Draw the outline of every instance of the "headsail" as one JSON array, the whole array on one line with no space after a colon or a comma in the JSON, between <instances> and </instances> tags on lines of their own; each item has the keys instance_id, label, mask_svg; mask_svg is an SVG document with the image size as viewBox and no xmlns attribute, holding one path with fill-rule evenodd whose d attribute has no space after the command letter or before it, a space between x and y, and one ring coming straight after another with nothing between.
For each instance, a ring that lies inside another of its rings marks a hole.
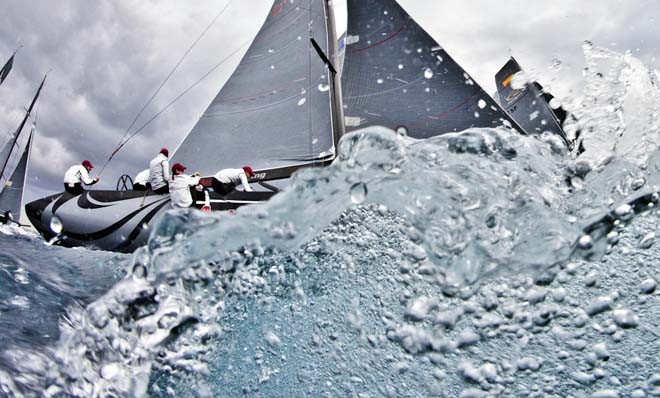
<instances>
[{"instance_id":1,"label":"headsail","mask_svg":"<svg viewBox=\"0 0 660 398\"><path fill-rule=\"evenodd\" d=\"M395 0L347 0L348 18L345 61L342 78L344 109L347 130L374 125L382 125L393 129L401 125L407 127L409 135L416 138L425 138L447 132L460 131L470 127L492 127L502 125L505 121L513 126L517 125L500 107L447 53L440 45L417 24Z\"/></svg>"},{"instance_id":2,"label":"headsail","mask_svg":"<svg viewBox=\"0 0 660 398\"><path fill-rule=\"evenodd\" d=\"M12 69L15 53L14 53L0 70L0 85L2 84L7 77L11 70Z\"/></svg>"},{"instance_id":3,"label":"headsail","mask_svg":"<svg viewBox=\"0 0 660 398\"><path fill-rule=\"evenodd\" d=\"M311 163L328 161L334 158L338 126L336 115L334 78L310 41L312 37L330 60L335 60L335 38L330 36L333 30L328 14L327 0L276 0L264 24L237 68L173 156L173 162L181 162L205 175L212 175L220 169L230 167L240 167L247 164L259 171L258 175L261 180L288 177L295 168Z\"/></svg>"},{"instance_id":4,"label":"headsail","mask_svg":"<svg viewBox=\"0 0 660 398\"><path fill-rule=\"evenodd\" d=\"M516 74L522 72L521 67L512 56L507 63L497 73L495 78L498 92L501 104L518 123L529 134L540 134L544 132L550 132L561 137L568 146L569 143L558 119L555 113L550 107L549 103L545 100L543 94L539 89L540 85L535 85L525 81L520 83L519 88L515 83Z\"/></svg>"},{"instance_id":5,"label":"headsail","mask_svg":"<svg viewBox=\"0 0 660 398\"><path fill-rule=\"evenodd\" d=\"M26 145L15 169L10 178L4 182L4 185L0 194L0 211L3 212L9 210L17 220L19 219L22 206L23 192L31 147L33 136L33 132L31 132Z\"/></svg>"}]
</instances>

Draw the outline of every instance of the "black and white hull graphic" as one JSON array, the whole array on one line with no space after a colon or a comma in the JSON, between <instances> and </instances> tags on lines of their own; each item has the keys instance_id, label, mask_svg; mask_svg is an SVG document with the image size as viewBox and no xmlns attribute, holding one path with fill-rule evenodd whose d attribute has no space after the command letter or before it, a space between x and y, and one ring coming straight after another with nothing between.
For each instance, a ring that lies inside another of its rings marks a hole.
<instances>
[{"instance_id":1,"label":"black and white hull graphic","mask_svg":"<svg viewBox=\"0 0 660 398\"><path fill-rule=\"evenodd\" d=\"M69 247L80 246L111 251L130 252L147 243L151 226L160 214L172 209L169 194L159 195L152 192L128 191L88 191L76 196L67 193L56 194L27 204L24 209L33 226L48 240L55 238L56 243ZM262 202L269 199L275 193L269 192L245 192L235 191L223 197L211 192L209 202L213 211L225 211L235 209L243 205ZM200 208L204 205L204 201L198 201L195 206Z\"/></svg>"}]
</instances>

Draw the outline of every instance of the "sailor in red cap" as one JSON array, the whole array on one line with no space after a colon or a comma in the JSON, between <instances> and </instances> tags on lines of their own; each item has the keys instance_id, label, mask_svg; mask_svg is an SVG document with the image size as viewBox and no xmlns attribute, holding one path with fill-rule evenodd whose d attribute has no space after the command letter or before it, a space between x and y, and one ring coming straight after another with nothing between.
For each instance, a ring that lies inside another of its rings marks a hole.
<instances>
[{"instance_id":1,"label":"sailor in red cap","mask_svg":"<svg viewBox=\"0 0 660 398\"><path fill-rule=\"evenodd\" d=\"M74 195L80 195L84 190L81 184L90 185L96 184L99 180L98 176L93 179L89 177L89 173L94 167L89 160L85 160L79 165L71 166L66 172L64 176L64 185L65 191Z\"/></svg>"},{"instance_id":2,"label":"sailor in red cap","mask_svg":"<svg viewBox=\"0 0 660 398\"><path fill-rule=\"evenodd\" d=\"M169 185L171 202L173 208L185 208L190 207L193 203L193 193L196 193L202 190L203 188L199 183L200 178L198 173L192 176L184 174L186 167L180 163L175 163L172 167L172 178Z\"/></svg>"},{"instance_id":3,"label":"sailor in red cap","mask_svg":"<svg viewBox=\"0 0 660 398\"><path fill-rule=\"evenodd\" d=\"M149 162L149 177L152 190L159 194L164 194L169 192L169 188L168 185L171 179L170 176L170 169L168 160L169 152L167 148L162 148L157 156Z\"/></svg>"},{"instance_id":4,"label":"sailor in red cap","mask_svg":"<svg viewBox=\"0 0 660 398\"><path fill-rule=\"evenodd\" d=\"M249 184L249 178L254 176L254 172L250 166L243 166L243 169L236 169L230 168L221 170L215 174L212 183L213 190L221 195L225 195L232 191L240 184L242 184L244 191L251 192L253 190Z\"/></svg>"}]
</instances>

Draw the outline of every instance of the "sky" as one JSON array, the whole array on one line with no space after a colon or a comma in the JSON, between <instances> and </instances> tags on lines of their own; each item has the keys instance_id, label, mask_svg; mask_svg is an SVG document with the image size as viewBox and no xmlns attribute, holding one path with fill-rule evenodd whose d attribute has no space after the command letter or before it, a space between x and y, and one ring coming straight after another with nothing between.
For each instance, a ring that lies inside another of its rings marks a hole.
<instances>
[{"instance_id":1,"label":"sky","mask_svg":"<svg viewBox=\"0 0 660 398\"><path fill-rule=\"evenodd\" d=\"M0 88L0 142L6 141L18 124L42 77L49 74L39 102L37 117L37 135L33 146L24 202L62 191L62 177L67 168L88 158L97 166L91 175L98 173L136 116L184 53L220 11L224 11L182 63L135 125L133 131L223 60L228 59L141 132L117 154L100 176L101 181L95 188L114 189L120 174L136 175L162 147L176 148L228 78L261 25L271 5L272 0L57 0L2 0L0 26L0 63L4 63L20 45L12 72ZM528 78L538 80L558 98L567 103L580 96L584 61L582 46L585 41L622 53L628 51L652 69L659 69L657 56L660 39L660 3L654 0L623 1L615 0L494 1L400 0L401 4L489 94L495 92L494 74L513 55L525 70ZM340 26L345 26L342 0L334 0Z\"/></svg>"}]
</instances>

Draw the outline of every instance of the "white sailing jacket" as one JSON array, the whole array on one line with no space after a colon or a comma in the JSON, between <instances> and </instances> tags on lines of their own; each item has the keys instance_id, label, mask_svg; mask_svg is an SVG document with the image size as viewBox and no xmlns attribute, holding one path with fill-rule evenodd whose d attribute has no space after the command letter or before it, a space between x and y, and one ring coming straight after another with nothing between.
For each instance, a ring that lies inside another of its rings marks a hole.
<instances>
[{"instance_id":1,"label":"white sailing jacket","mask_svg":"<svg viewBox=\"0 0 660 398\"><path fill-rule=\"evenodd\" d=\"M235 169L230 168L221 170L217 173L213 177L223 184L231 184L235 186L242 184L244 190L248 192L254 191L249 184L247 176L243 169Z\"/></svg>"},{"instance_id":2,"label":"white sailing jacket","mask_svg":"<svg viewBox=\"0 0 660 398\"><path fill-rule=\"evenodd\" d=\"M193 204L193 200L189 188L199 184L199 177L196 177L182 174L180 175L174 175L172 180L170 180L169 188L172 207L185 208Z\"/></svg>"},{"instance_id":3,"label":"white sailing jacket","mask_svg":"<svg viewBox=\"0 0 660 398\"><path fill-rule=\"evenodd\" d=\"M168 160L166 156L161 153L151 160L149 169L150 173L150 181L152 190L156 190L167 185L170 180L171 182L170 173L170 169Z\"/></svg>"},{"instance_id":4,"label":"white sailing jacket","mask_svg":"<svg viewBox=\"0 0 660 398\"><path fill-rule=\"evenodd\" d=\"M149 169L145 169L136 175L133 182L135 184L140 184L146 186L146 184L150 182L150 171Z\"/></svg>"},{"instance_id":5,"label":"white sailing jacket","mask_svg":"<svg viewBox=\"0 0 660 398\"><path fill-rule=\"evenodd\" d=\"M67 170L64 176L64 184L67 184L72 187L75 183L83 183L87 185L92 185L95 181L94 179L90 178L87 170L84 166L80 165L74 165Z\"/></svg>"}]
</instances>

